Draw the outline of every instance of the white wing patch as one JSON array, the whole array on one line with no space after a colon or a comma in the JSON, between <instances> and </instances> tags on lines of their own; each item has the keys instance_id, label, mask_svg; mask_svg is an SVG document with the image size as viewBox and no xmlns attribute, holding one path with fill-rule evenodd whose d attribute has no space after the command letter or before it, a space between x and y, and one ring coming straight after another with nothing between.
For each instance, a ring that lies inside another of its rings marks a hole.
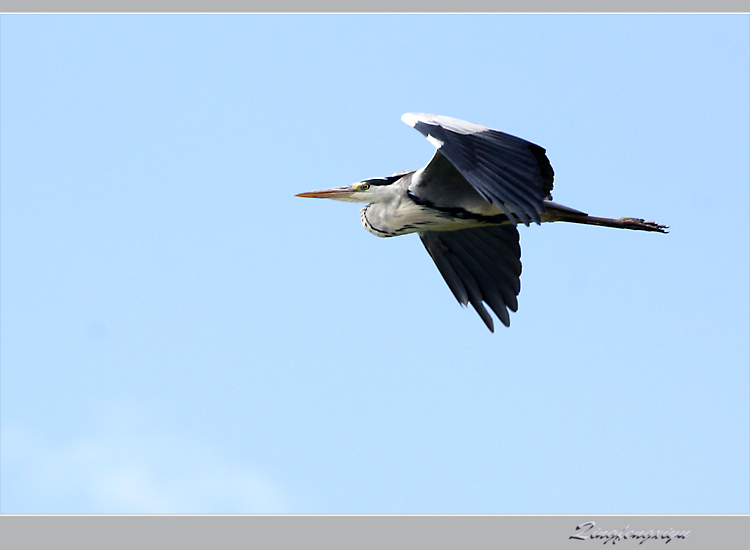
<instances>
[{"instance_id":1,"label":"white wing patch","mask_svg":"<svg viewBox=\"0 0 750 550\"><path fill-rule=\"evenodd\" d=\"M444 142L430 135L429 135L425 137L427 138L426 139L438 149L444 145Z\"/></svg>"},{"instance_id":2,"label":"white wing patch","mask_svg":"<svg viewBox=\"0 0 750 550\"><path fill-rule=\"evenodd\" d=\"M466 135L490 130L490 128L485 126L473 123L450 117L423 113L406 113L401 118L403 122L413 127L420 122L430 125L436 125L457 133Z\"/></svg>"},{"instance_id":3,"label":"white wing patch","mask_svg":"<svg viewBox=\"0 0 750 550\"><path fill-rule=\"evenodd\" d=\"M414 127L419 120L418 115L415 113L404 113L406 114L402 115L401 120L405 123L413 127Z\"/></svg>"}]
</instances>

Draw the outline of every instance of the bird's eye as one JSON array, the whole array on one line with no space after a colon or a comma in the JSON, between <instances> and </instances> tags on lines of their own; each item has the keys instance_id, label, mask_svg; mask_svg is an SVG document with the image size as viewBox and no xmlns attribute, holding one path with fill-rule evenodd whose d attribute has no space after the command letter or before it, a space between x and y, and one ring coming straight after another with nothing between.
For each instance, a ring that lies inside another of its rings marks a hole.
<instances>
[{"instance_id":1,"label":"bird's eye","mask_svg":"<svg viewBox=\"0 0 750 550\"><path fill-rule=\"evenodd\" d=\"M370 184L366 183L364 183L360 185L358 189L360 191L365 191L369 189L370 188Z\"/></svg>"}]
</instances>

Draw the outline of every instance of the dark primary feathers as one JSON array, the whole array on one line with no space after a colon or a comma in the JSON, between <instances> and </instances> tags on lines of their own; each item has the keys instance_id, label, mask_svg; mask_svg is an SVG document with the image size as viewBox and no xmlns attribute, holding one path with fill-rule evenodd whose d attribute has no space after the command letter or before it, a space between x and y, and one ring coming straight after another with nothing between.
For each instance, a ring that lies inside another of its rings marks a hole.
<instances>
[{"instance_id":1,"label":"dark primary feathers","mask_svg":"<svg viewBox=\"0 0 750 550\"><path fill-rule=\"evenodd\" d=\"M487 303L505 326L511 325L507 309L516 312L518 307L517 296L520 291L520 277L521 271L519 235L515 225L498 226L466 229L456 231L424 232L419 234L423 243L455 297L463 305L471 304L490 330L494 332L494 322L482 303Z\"/></svg>"},{"instance_id":2,"label":"dark primary feathers","mask_svg":"<svg viewBox=\"0 0 750 550\"><path fill-rule=\"evenodd\" d=\"M554 172L543 148L520 138L479 125L448 117L411 113L401 118L427 137L484 199L498 206L512 222L517 218L528 226L530 220L541 223L540 214L545 212L544 199L549 200L553 184Z\"/></svg>"},{"instance_id":3,"label":"dark primary feathers","mask_svg":"<svg viewBox=\"0 0 750 550\"><path fill-rule=\"evenodd\" d=\"M540 214L545 212L544 199L551 199L554 172L543 148L520 138L479 125L447 117L422 114L408 114L401 118L428 138L438 150L423 172L423 180L443 182L443 189L430 192L441 203L454 205L454 215L482 219L480 215L472 213L471 208L455 207L468 200L464 187L467 181L483 199L498 206L510 221L518 219L528 225L530 220L541 223ZM510 325L509 311L517 311L521 269L519 235L514 224L447 231L431 231L419 233L423 243L455 297L464 306L470 303L490 330L494 332L494 322L482 303L489 305L505 327ZM434 204L439 208L448 211L442 204Z\"/></svg>"}]
</instances>

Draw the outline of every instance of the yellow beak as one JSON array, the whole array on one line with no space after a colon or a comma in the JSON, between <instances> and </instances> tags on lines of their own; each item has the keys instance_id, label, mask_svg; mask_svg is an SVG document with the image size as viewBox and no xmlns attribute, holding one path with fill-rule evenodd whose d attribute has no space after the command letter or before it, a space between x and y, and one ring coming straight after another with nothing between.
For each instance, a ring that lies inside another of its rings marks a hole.
<instances>
[{"instance_id":1,"label":"yellow beak","mask_svg":"<svg viewBox=\"0 0 750 550\"><path fill-rule=\"evenodd\" d=\"M341 187L338 187L296 194L297 197L312 198L322 198L344 200L348 199L356 192L351 186L345 186Z\"/></svg>"}]
</instances>

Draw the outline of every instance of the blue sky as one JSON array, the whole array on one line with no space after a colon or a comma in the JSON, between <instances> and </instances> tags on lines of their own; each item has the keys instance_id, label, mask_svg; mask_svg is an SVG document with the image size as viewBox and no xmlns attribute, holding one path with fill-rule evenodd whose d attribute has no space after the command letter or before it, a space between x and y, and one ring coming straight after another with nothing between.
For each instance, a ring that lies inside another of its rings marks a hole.
<instances>
[{"instance_id":1,"label":"blue sky","mask_svg":"<svg viewBox=\"0 0 750 550\"><path fill-rule=\"evenodd\" d=\"M626 513L748 513L749 473L749 84L749 16L5 16L1 23L2 453L2 512ZM668 235L555 223L521 228L523 272L519 311L491 335L474 312L458 305L415 235L378 240L360 226L358 205L296 198L293 194L422 167L434 152L430 143L398 119L408 111L436 113L481 123L545 146L556 173L554 199L594 215L643 217L672 227Z\"/></svg>"}]
</instances>

